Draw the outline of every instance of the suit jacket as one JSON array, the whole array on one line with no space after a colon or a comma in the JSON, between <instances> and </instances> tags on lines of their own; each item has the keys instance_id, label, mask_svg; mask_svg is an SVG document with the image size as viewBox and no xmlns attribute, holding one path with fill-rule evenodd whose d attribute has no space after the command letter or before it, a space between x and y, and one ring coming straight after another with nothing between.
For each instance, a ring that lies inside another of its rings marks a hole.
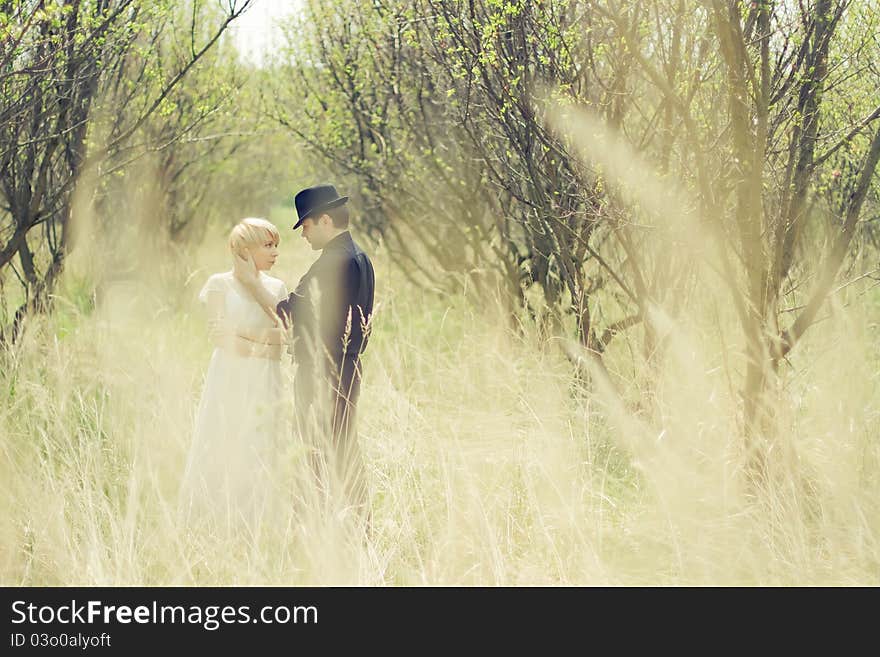
<instances>
[{"instance_id":1,"label":"suit jacket","mask_svg":"<svg viewBox=\"0 0 880 657\"><path fill-rule=\"evenodd\" d=\"M315 370L319 358L324 357L327 365L338 368L344 359L357 359L367 346L370 330L369 322L372 316L375 283L373 266L369 258L352 239L347 230L326 244L320 256L302 278L293 293L277 306L277 313L289 316L293 327L293 354L298 365L297 371Z\"/></svg>"}]
</instances>

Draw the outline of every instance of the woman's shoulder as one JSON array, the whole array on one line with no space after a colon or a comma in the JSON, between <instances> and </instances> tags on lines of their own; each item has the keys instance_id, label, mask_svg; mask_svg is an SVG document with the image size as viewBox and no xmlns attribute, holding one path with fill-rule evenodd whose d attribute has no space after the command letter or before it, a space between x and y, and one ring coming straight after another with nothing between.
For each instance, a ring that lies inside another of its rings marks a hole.
<instances>
[{"instance_id":1,"label":"woman's shoulder","mask_svg":"<svg viewBox=\"0 0 880 657\"><path fill-rule=\"evenodd\" d=\"M204 301L208 292L218 292L227 290L229 288L232 278L232 272L221 272L210 275L202 287L199 294L199 298Z\"/></svg>"},{"instance_id":2,"label":"woman's shoulder","mask_svg":"<svg viewBox=\"0 0 880 657\"><path fill-rule=\"evenodd\" d=\"M206 282L209 283L230 283L233 278L233 271L225 271L223 272L218 272L210 275Z\"/></svg>"}]
</instances>

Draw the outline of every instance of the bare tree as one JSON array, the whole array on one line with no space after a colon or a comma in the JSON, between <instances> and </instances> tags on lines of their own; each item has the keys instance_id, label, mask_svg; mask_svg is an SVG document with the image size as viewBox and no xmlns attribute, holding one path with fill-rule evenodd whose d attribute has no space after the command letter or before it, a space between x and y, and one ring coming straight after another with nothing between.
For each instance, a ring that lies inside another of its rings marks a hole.
<instances>
[{"instance_id":1,"label":"bare tree","mask_svg":"<svg viewBox=\"0 0 880 657\"><path fill-rule=\"evenodd\" d=\"M159 72L159 82L151 92L123 74L128 62L137 58L143 72L151 71L149 51L137 46L158 37L172 8L133 0L69 0L59 3L19 0L8 0L2 4L3 13L12 19L0 62L0 91L4 100L0 126L0 186L3 202L0 229L0 270L12 268L25 290L25 302L15 313L14 328L28 312L45 310L72 243L72 192L83 174L131 145L129 140L162 105L178 84L216 42L230 23L249 7L250 0L229 3L222 18L203 41L193 28L188 56L171 69ZM102 102L113 103L113 116L99 148L90 143L91 116ZM194 17L198 14L198 1L191 6Z\"/></svg>"},{"instance_id":2,"label":"bare tree","mask_svg":"<svg viewBox=\"0 0 880 657\"><path fill-rule=\"evenodd\" d=\"M878 187L876 170L880 147L878 12L868 4L827 0L800 3L730 0L585 1L386 0L366 5L341 0L312 10L316 31L307 39L298 38L288 68L303 99L300 115L277 116L326 163L347 172L375 214L369 220L402 254L411 246L410 267L430 278L436 265L476 268L488 260L508 282L508 289L524 303L523 286L539 285L546 303L574 317L581 344L599 356L615 334L641 323L646 355L663 349L650 324L642 322L653 303L676 312L688 290L700 290L694 259L705 258L725 286L744 342L743 419L748 448L761 451L755 438L767 429L767 393L774 389L780 366L813 323L846 264ZM569 136L547 128L547 98L586 108L654 170L652 176L684 190L684 204L662 211L684 213L711 237L698 250L649 219L657 210L631 201L597 157L580 157ZM450 237L463 247L457 258L448 257ZM426 180L443 200L433 203Z\"/></svg>"}]
</instances>

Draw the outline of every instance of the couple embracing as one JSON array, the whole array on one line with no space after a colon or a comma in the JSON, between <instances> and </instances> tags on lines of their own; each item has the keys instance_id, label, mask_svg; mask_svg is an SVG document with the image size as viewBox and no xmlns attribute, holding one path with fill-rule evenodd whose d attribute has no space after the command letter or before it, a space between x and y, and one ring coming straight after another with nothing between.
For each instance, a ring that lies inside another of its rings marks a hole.
<instances>
[{"instance_id":1,"label":"couple embracing","mask_svg":"<svg viewBox=\"0 0 880 657\"><path fill-rule=\"evenodd\" d=\"M354 423L362 373L360 359L369 338L374 296L374 273L371 261L353 240L349 230L348 196L340 196L331 184L302 189L295 197L297 220L294 227L320 255L291 294L282 280L267 275L277 258L280 235L275 226L264 219L246 218L232 229L229 244L234 265L231 271L211 275L198 296L207 309L209 333L215 346L207 372L185 476L185 488L192 504L196 496L216 507L239 510L254 504L262 482L269 481L274 453L284 407L291 402L284 398L280 361L285 350L294 355L294 413L297 430L307 448L310 469L323 493L339 492L343 503L369 518L369 505L366 475Z\"/></svg>"}]
</instances>

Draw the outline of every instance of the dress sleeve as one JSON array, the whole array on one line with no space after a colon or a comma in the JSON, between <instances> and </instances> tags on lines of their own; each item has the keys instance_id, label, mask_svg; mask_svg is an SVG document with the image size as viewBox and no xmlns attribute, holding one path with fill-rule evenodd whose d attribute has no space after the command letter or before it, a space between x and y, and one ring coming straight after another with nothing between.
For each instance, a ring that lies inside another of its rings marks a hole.
<instances>
[{"instance_id":1,"label":"dress sleeve","mask_svg":"<svg viewBox=\"0 0 880 657\"><path fill-rule=\"evenodd\" d=\"M217 339L223 336L229 329L226 319L225 294L226 287L223 280L219 276L215 275L209 278L199 293L198 298L204 306L209 337L217 344Z\"/></svg>"},{"instance_id":2,"label":"dress sleeve","mask_svg":"<svg viewBox=\"0 0 880 657\"><path fill-rule=\"evenodd\" d=\"M198 300L205 305L212 293L222 293L224 290L222 280L216 275L212 275L206 282L198 294Z\"/></svg>"}]
</instances>

